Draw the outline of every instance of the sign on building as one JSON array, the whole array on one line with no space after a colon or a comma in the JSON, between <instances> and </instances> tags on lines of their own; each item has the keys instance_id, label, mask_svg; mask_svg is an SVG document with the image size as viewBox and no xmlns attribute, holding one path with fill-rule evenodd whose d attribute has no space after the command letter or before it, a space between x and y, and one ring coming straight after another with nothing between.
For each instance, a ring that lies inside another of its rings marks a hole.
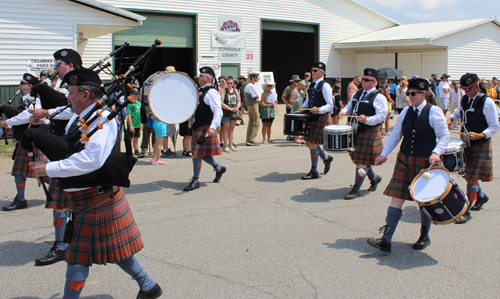
<instances>
[{"instance_id":1,"label":"sign on building","mask_svg":"<svg viewBox=\"0 0 500 299\"><path fill-rule=\"evenodd\" d=\"M53 68L54 66L55 60L53 59L28 59L27 62L27 70L26 72L31 74L37 77L39 77L41 71L45 70L51 67Z\"/></svg>"}]
</instances>

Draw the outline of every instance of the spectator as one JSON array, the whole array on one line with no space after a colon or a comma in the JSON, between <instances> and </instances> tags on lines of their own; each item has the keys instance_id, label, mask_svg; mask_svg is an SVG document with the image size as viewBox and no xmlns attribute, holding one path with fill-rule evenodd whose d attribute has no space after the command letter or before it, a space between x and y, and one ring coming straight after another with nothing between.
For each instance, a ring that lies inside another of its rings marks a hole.
<instances>
[{"instance_id":1,"label":"spectator","mask_svg":"<svg viewBox=\"0 0 500 299\"><path fill-rule=\"evenodd\" d=\"M177 130L176 125L172 124L167 124L167 134L165 138L163 138L163 149L161 155L162 157L169 158L175 158L176 156L176 151L175 153L176 147L176 142L178 133ZM170 137L172 141L173 145L174 151L170 150L168 143L169 139L167 138Z\"/></svg>"},{"instance_id":2,"label":"spectator","mask_svg":"<svg viewBox=\"0 0 500 299\"><path fill-rule=\"evenodd\" d=\"M272 92L272 90L276 84L268 78L262 85L264 92L262 93L260 107L260 117L262 120L262 126L263 144L274 143L271 139L271 127L275 117L275 106L277 102L277 98L276 94Z\"/></svg>"},{"instance_id":3,"label":"spectator","mask_svg":"<svg viewBox=\"0 0 500 299\"><path fill-rule=\"evenodd\" d=\"M290 80L291 84L285 88L281 98L285 104L286 106L286 113L290 113L291 109L291 107L293 100L291 103L291 96L293 91L301 80L299 76L297 75L293 75Z\"/></svg>"},{"instance_id":4,"label":"spectator","mask_svg":"<svg viewBox=\"0 0 500 299\"><path fill-rule=\"evenodd\" d=\"M153 119L152 119L147 116L146 117L146 123L143 124L143 135L141 145L141 149L143 154L147 154L146 153L149 147L150 152L150 154L156 139L156 138L153 126ZM151 139L151 144L150 142Z\"/></svg>"},{"instance_id":5,"label":"spectator","mask_svg":"<svg viewBox=\"0 0 500 299\"><path fill-rule=\"evenodd\" d=\"M397 100L396 98L398 105L397 103L399 114L405 108L411 106L408 96L406 94L408 82L404 80L401 80L396 90Z\"/></svg>"},{"instance_id":6,"label":"spectator","mask_svg":"<svg viewBox=\"0 0 500 299\"><path fill-rule=\"evenodd\" d=\"M490 80L488 80L486 90L487 90L487 94L491 99L495 100L497 97L497 95L496 88L493 88L492 81Z\"/></svg>"},{"instance_id":7,"label":"spectator","mask_svg":"<svg viewBox=\"0 0 500 299\"><path fill-rule=\"evenodd\" d=\"M382 134L383 136L388 135L390 135L389 126L390 119L392 110L392 104L394 104L394 102L391 97L390 94L390 88L389 83L388 83L386 78L380 78L379 85L383 95L384 95L387 101L388 111L388 113L385 120L385 130L386 131L382 130Z\"/></svg>"},{"instance_id":8,"label":"spectator","mask_svg":"<svg viewBox=\"0 0 500 299\"><path fill-rule=\"evenodd\" d=\"M394 103L396 100L396 94L397 84L395 84L395 80L392 78L389 79L390 94L391 98L393 101ZM394 104L393 107L395 106Z\"/></svg>"},{"instance_id":9,"label":"spectator","mask_svg":"<svg viewBox=\"0 0 500 299\"><path fill-rule=\"evenodd\" d=\"M497 105L498 106L500 106L500 88L498 86L498 82L497 77L493 77L491 81L492 81L492 88L494 88L496 93L496 98L493 99Z\"/></svg>"},{"instance_id":10,"label":"spectator","mask_svg":"<svg viewBox=\"0 0 500 299\"><path fill-rule=\"evenodd\" d=\"M344 108L340 95L341 89L341 83L337 83L333 85L332 91L334 102L334 107L332 115L332 122L335 126L335 124L339 124L340 119L338 115L340 111Z\"/></svg>"},{"instance_id":11,"label":"spectator","mask_svg":"<svg viewBox=\"0 0 500 299\"><path fill-rule=\"evenodd\" d=\"M462 89L460 87L458 81L454 80L452 82L452 87L449 92L450 96L450 111L452 115L456 108L457 109L459 103L464 94ZM452 128L454 129L458 129L458 125L453 123ZM459 119L458 122L460 121Z\"/></svg>"},{"instance_id":12,"label":"spectator","mask_svg":"<svg viewBox=\"0 0 500 299\"><path fill-rule=\"evenodd\" d=\"M180 124L179 127L179 135L183 136L183 151L182 156L186 158L191 157L192 157L191 147L192 135L192 129L188 127L189 123L189 120L186 120L186 121Z\"/></svg>"},{"instance_id":13,"label":"spectator","mask_svg":"<svg viewBox=\"0 0 500 299\"><path fill-rule=\"evenodd\" d=\"M439 107L443 110L443 114L446 116L448 109L449 111L450 99L450 94L449 96L450 87L448 83L448 78L451 77L447 74L443 74L441 78L441 82L440 82L438 87L439 89Z\"/></svg>"},{"instance_id":14,"label":"spectator","mask_svg":"<svg viewBox=\"0 0 500 299\"><path fill-rule=\"evenodd\" d=\"M251 73L249 77L249 81L246 86L244 91L245 95L244 100L246 102L248 109L248 114L249 120L246 137L246 146L258 146L259 144L254 142L257 136L260 125L259 106L258 106L260 98L258 93L254 85L260 80L259 73Z\"/></svg>"},{"instance_id":15,"label":"spectator","mask_svg":"<svg viewBox=\"0 0 500 299\"><path fill-rule=\"evenodd\" d=\"M223 112L222 123L222 133L224 152L228 153L237 151L233 144L234 131L237 120L231 118L231 113L236 113L239 109L241 105L241 101L239 93L234 87L234 80L231 78L227 80L227 87L221 95L221 99Z\"/></svg>"},{"instance_id":16,"label":"spectator","mask_svg":"<svg viewBox=\"0 0 500 299\"><path fill-rule=\"evenodd\" d=\"M156 165L164 165L167 163L163 161L161 159L162 152L161 149L163 145L163 141L164 139L167 135L167 124L157 120L153 120L153 126L155 133L156 138L155 141L153 149L153 156L151 162L151 164Z\"/></svg>"},{"instance_id":17,"label":"spectator","mask_svg":"<svg viewBox=\"0 0 500 299\"><path fill-rule=\"evenodd\" d=\"M308 83L305 79L303 80L302 80L298 83L297 88L292 91L292 95L291 98L295 100L293 100L291 112L293 113L297 113L299 109L303 108L303 102L305 98L305 90L308 84Z\"/></svg>"},{"instance_id":18,"label":"spectator","mask_svg":"<svg viewBox=\"0 0 500 299\"><path fill-rule=\"evenodd\" d=\"M134 151L134 155L138 158L143 158L145 155L138 151L138 139L139 139L142 127L140 111L141 107L141 103L138 99L139 95L139 91L135 88L130 92L130 96L134 101L127 105L127 111L128 127L130 138L132 138L132 143Z\"/></svg>"},{"instance_id":19,"label":"spectator","mask_svg":"<svg viewBox=\"0 0 500 299\"><path fill-rule=\"evenodd\" d=\"M241 103L240 110L242 113L243 114L245 110L248 110L247 106L244 100L244 90L246 86L246 78L243 76L239 76L238 79L238 84L236 87L240 94ZM244 123L243 119L242 119L239 124L237 123L236 125L244 125Z\"/></svg>"},{"instance_id":20,"label":"spectator","mask_svg":"<svg viewBox=\"0 0 500 299\"><path fill-rule=\"evenodd\" d=\"M436 91L437 93L437 84L436 80L437 78L437 74L433 73L431 76L429 89L429 93L431 93L429 98L433 100L428 102L432 104L435 105L436 105L436 100L437 96Z\"/></svg>"},{"instance_id":21,"label":"spectator","mask_svg":"<svg viewBox=\"0 0 500 299\"><path fill-rule=\"evenodd\" d=\"M347 91L348 100L349 102L351 98L358 90L359 84L361 84L361 76L357 75L349 85L348 84Z\"/></svg>"},{"instance_id":22,"label":"spectator","mask_svg":"<svg viewBox=\"0 0 500 299\"><path fill-rule=\"evenodd\" d=\"M311 74L310 72L306 72L304 75L304 81L305 79L307 83L309 83L311 78ZM307 88L307 85L306 86Z\"/></svg>"},{"instance_id":23,"label":"spectator","mask_svg":"<svg viewBox=\"0 0 500 299\"><path fill-rule=\"evenodd\" d=\"M218 90L221 95L222 93L227 86L227 77L223 75L221 76L219 76L218 79L219 86Z\"/></svg>"},{"instance_id":24,"label":"spectator","mask_svg":"<svg viewBox=\"0 0 500 299\"><path fill-rule=\"evenodd\" d=\"M139 90L140 88L141 87L139 82L138 79L135 78L135 74L131 74L130 78L130 82L133 86L135 89Z\"/></svg>"}]
</instances>

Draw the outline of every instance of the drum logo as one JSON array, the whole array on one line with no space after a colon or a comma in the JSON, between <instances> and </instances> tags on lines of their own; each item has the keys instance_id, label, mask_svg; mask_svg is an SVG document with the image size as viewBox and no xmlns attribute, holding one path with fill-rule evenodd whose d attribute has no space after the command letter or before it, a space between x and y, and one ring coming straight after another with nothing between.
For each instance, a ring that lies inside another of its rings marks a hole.
<instances>
[{"instance_id":1,"label":"drum logo","mask_svg":"<svg viewBox=\"0 0 500 299\"><path fill-rule=\"evenodd\" d=\"M221 26L220 31L241 32L240 31L239 27L237 23L231 20L228 21L223 23L222 28Z\"/></svg>"},{"instance_id":2,"label":"drum logo","mask_svg":"<svg viewBox=\"0 0 500 299\"><path fill-rule=\"evenodd\" d=\"M440 208L438 208L434 210L435 213L439 215L442 215L444 213L444 209Z\"/></svg>"}]
</instances>

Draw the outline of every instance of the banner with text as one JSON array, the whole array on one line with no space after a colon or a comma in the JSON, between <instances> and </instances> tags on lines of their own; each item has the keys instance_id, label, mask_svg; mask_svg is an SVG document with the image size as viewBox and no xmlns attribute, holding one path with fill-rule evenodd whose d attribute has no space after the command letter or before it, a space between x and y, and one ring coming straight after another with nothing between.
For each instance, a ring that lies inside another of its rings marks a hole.
<instances>
[{"instance_id":1,"label":"banner with text","mask_svg":"<svg viewBox=\"0 0 500 299\"><path fill-rule=\"evenodd\" d=\"M245 48L246 46L246 33L237 32L217 31L212 31L212 41L211 46L216 48L220 47L224 47Z\"/></svg>"}]
</instances>

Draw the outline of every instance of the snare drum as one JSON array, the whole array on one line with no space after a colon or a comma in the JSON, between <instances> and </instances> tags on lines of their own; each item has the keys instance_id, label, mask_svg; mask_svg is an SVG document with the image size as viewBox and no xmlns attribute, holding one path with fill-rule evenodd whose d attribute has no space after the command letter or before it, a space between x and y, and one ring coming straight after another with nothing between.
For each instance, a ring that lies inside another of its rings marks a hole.
<instances>
[{"instance_id":1,"label":"snare drum","mask_svg":"<svg viewBox=\"0 0 500 299\"><path fill-rule=\"evenodd\" d=\"M170 124L175 124L185 122L195 111L198 104L198 90L193 80L183 72L171 72L159 71L152 75L144 82L143 95L143 102L149 117L158 121Z\"/></svg>"},{"instance_id":2,"label":"snare drum","mask_svg":"<svg viewBox=\"0 0 500 299\"><path fill-rule=\"evenodd\" d=\"M288 113L284 115L284 119L283 128L284 135L300 136L304 136L310 133L308 131L309 125L308 123L309 119L309 114Z\"/></svg>"},{"instance_id":3,"label":"snare drum","mask_svg":"<svg viewBox=\"0 0 500 299\"><path fill-rule=\"evenodd\" d=\"M451 138L448 144L445 152L442 156L441 159L443 163L445 168L452 172L457 172L455 171L463 172L465 168L464 155L464 143L462 140L455 138Z\"/></svg>"},{"instance_id":4,"label":"snare drum","mask_svg":"<svg viewBox=\"0 0 500 299\"><path fill-rule=\"evenodd\" d=\"M466 196L451 177L450 173L446 168L436 165L431 167L429 171L430 175L430 179L426 180L421 176L426 170L421 171L413 180L410 187L410 193L412 197L435 224L449 224L455 222L460 219L467 210L469 202Z\"/></svg>"},{"instance_id":5,"label":"snare drum","mask_svg":"<svg viewBox=\"0 0 500 299\"><path fill-rule=\"evenodd\" d=\"M324 128L324 150L329 151L354 151L353 138L353 130L352 126L346 125L329 125Z\"/></svg>"}]
</instances>

